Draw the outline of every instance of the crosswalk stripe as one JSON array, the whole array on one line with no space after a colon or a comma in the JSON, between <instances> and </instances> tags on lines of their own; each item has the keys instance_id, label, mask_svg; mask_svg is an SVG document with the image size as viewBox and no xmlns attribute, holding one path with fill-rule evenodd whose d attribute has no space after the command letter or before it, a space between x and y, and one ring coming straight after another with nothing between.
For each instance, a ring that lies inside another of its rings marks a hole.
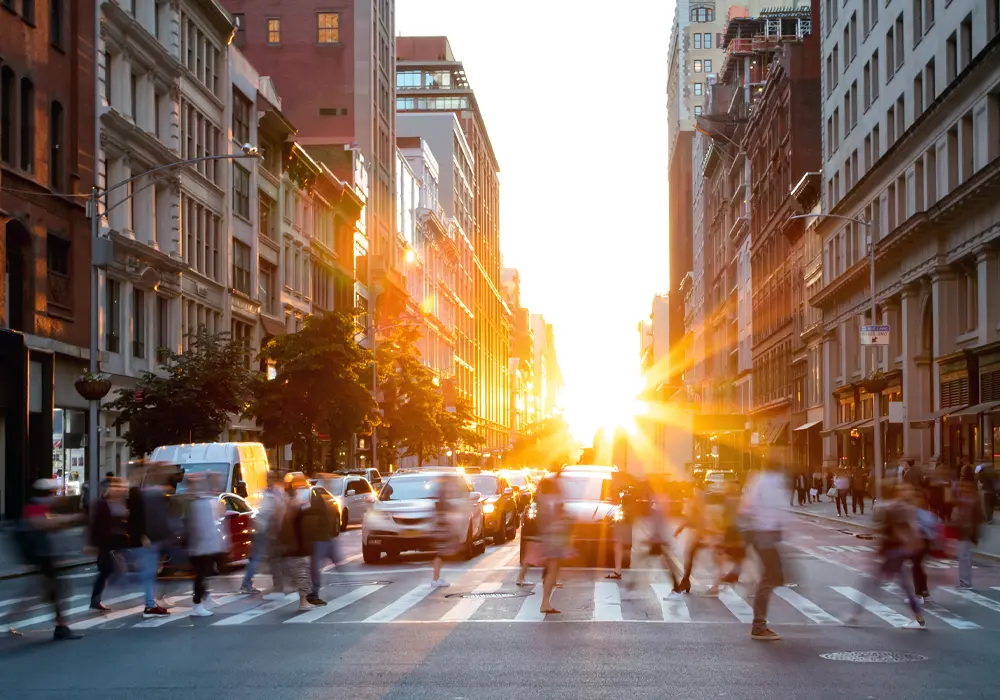
<instances>
[{"instance_id":1,"label":"crosswalk stripe","mask_svg":"<svg viewBox=\"0 0 1000 700\"><path fill-rule=\"evenodd\" d=\"M282 599L267 602L257 607L221 620L212 624L214 626L226 626L239 625L299 601L299 592L286 594Z\"/></svg>"},{"instance_id":2,"label":"crosswalk stripe","mask_svg":"<svg viewBox=\"0 0 1000 700\"><path fill-rule=\"evenodd\" d=\"M665 622L680 623L687 623L691 622L690 612L685 601L681 598L668 598L669 594L673 591L673 585L665 583L651 583L650 585L659 600L663 619Z\"/></svg>"},{"instance_id":3,"label":"crosswalk stripe","mask_svg":"<svg viewBox=\"0 0 1000 700\"><path fill-rule=\"evenodd\" d=\"M828 624L837 625L842 624L841 621L795 591L785 587L777 587L773 593L794 607L801 613L817 624Z\"/></svg>"},{"instance_id":4,"label":"crosswalk stripe","mask_svg":"<svg viewBox=\"0 0 1000 700\"><path fill-rule=\"evenodd\" d=\"M970 601L995 612L1000 612L1000 602L969 590L953 588L954 587L941 587L942 590Z\"/></svg>"},{"instance_id":5,"label":"crosswalk stripe","mask_svg":"<svg viewBox=\"0 0 1000 700\"><path fill-rule=\"evenodd\" d=\"M980 629L979 625L967 620L935 603L930 601L925 601L922 606L923 611L943 621L952 627L958 629ZM905 600L906 594L898 584L892 583L883 586L883 590Z\"/></svg>"},{"instance_id":6,"label":"crosswalk stripe","mask_svg":"<svg viewBox=\"0 0 1000 700\"><path fill-rule=\"evenodd\" d=\"M381 589L384 585L364 585L345 594L328 601L326 606L319 607L284 621L286 623L311 623L347 606Z\"/></svg>"},{"instance_id":7,"label":"crosswalk stripe","mask_svg":"<svg viewBox=\"0 0 1000 700\"><path fill-rule=\"evenodd\" d=\"M178 620L189 618L194 607L188 607L181 610L172 610L170 615L153 617L148 619L145 619L132 626L138 628L152 628L162 626ZM214 598L215 606L220 607L229 604L247 596L238 594L234 594L215 599ZM190 599L190 595L173 597L167 601L171 604L185 600Z\"/></svg>"},{"instance_id":8,"label":"crosswalk stripe","mask_svg":"<svg viewBox=\"0 0 1000 700\"><path fill-rule=\"evenodd\" d=\"M530 621L544 621L545 615L540 612L541 598L540 594L533 593L525 598L514 620L519 622ZM541 582L535 585L538 589L542 586Z\"/></svg>"},{"instance_id":9,"label":"crosswalk stripe","mask_svg":"<svg viewBox=\"0 0 1000 700\"><path fill-rule=\"evenodd\" d=\"M719 591L719 599L741 623L752 623L754 616L753 611L750 605L732 589L727 587L722 587Z\"/></svg>"},{"instance_id":10,"label":"crosswalk stripe","mask_svg":"<svg viewBox=\"0 0 1000 700\"><path fill-rule=\"evenodd\" d=\"M9 606L14 605L18 603L25 602L31 600L37 596L30 596L26 597L16 598L0 601L0 608Z\"/></svg>"},{"instance_id":11,"label":"crosswalk stripe","mask_svg":"<svg viewBox=\"0 0 1000 700\"><path fill-rule=\"evenodd\" d=\"M620 590L617 583L610 581L595 582L594 597L594 621L622 621Z\"/></svg>"},{"instance_id":12,"label":"crosswalk stripe","mask_svg":"<svg viewBox=\"0 0 1000 700\"><path fill-rule=\"evenodd\" d=\"M10 623L12 627L28 627L53 620L55 616L54 612L51 612ZM112 604L129 601L144 595L143 593L137 592L113 598L104 602ZM65 617L90 611L89 601L87 604L71 608L63 612Z\"/></svg>"},{"instance_id":13,"label":"crosswalk stripe","mask_svg":"<svg viewBox=\"0 0 1000 700\"><path fill-rule=\"evenodd\" d=\"M911 622L910 618L895 611L885 605L852 587L844 587L834 586L832 589L861 606L869 612L879 617L895 627L900 628L905 626Z\"/></svg>"},{"instance_id":14,"label":"crosswalk stripe","mask_svg":"<svg viewBox=\"0 0 1000 700\"><path fill-rule=\"evenodd\" d=\"M73 623L72 627L77 630L89 629L124 617L134 616L135 614L140 613L144 610L144 605L140 605L104 613L97 613L94 617Z\"/></svg>"},{"instance_id":15,"label":"crosswalk stripe","mask_svg":"<svg viewBox=\"0 0 1000 700\"><path fill-rule=\"evenodd\" d=\"M419 585L405 594L395 601L364 620L367 623L376 623L391 622L420 602L430 594L433 588L429 583Z\"/></svg>"},{"instance_id":16,"label":"crosswalk stripe","mask_svg":"<svg viewBox=\"0 0 1000 700\"><path fill-rule=\"evenodd\" d=\"M447 621L458 622L470 619L475 612L484 604L486 599L480 598L470 598L461 600L457 603L440 618L441 621ZM502 582L485 582L476 587L473 592L476 593L490 593L495 592L501 588Z\"/></svg>"},{"instance_id":17,"label":"crosswalk stripe","mask_svg":"<svg viewBox=\"0 0 1000 700\"><path fill-rule=\"evenodd\" d=\"M8 610L0 613L0 619L1 619L8 615L25 613L48 607L52 604L44 602L19 610ZM67 603L73 602L82 599L90 599L90 594L78 594L62 599L62 602ZM20 601L28 601L33 599L35 597L25 597L27 598L16 599Z\"/></svg>"}]
</instances>

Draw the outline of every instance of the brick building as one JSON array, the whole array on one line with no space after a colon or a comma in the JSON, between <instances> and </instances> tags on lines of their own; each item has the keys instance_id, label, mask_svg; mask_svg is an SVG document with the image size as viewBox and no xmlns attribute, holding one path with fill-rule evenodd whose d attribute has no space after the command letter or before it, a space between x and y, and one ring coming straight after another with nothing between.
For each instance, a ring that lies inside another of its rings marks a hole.
<instances>
[{"instance_id":1,"label":"brick building","mask_svg":"<svg viewBox=\"0 0 1000 700\"><path fill-rule=\"evenodd\" d=\"M48 3L0 1L0 267L6 272L0 291L0 446L0 518L17 515L33 478L58 476L69 493L77 491L85 474L83 441L86 430L86 401L75 392L74 381L86 367L90 317L89 290L90 231L84 204L94 182L94 4L67 0Z\"/></svg>"}]
</instances>

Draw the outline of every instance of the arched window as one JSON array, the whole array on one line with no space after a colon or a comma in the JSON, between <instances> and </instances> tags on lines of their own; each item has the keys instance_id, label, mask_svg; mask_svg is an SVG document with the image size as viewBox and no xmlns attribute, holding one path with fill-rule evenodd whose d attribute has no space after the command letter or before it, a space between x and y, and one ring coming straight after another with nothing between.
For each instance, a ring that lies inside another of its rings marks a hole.
<instances>
[{"instance_id":1,"label":"arched window","mask_svg":"<svg viewBox=\"0 0 1000 700\"><path fill-rule=\"evenodd\" d=\"M63 155L64 147L64 114L62 105L57 101L52 101L50 111L49 136L49 175L50 185L53 190L59 191L63 185L64 159Z\"/></svg>"},{"instance_id":2,"label":"arched window","mask_svg":"<svg viewBox=\"0 0 1000 700\"><path fill-rule=\"evenodd\" d=\"M20 166L23 171L33 171L34 161L34 90L33 83L27 78L22 78L20 86Z\"/></svg>"}]
</instances>

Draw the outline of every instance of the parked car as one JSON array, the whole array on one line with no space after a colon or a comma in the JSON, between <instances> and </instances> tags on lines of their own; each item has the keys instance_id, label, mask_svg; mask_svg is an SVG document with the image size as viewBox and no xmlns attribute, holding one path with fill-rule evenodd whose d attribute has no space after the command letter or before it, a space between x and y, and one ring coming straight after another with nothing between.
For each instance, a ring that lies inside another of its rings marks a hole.
<instances>
[{"instance_id":1,"label":"parked car","mask_svg":"<svg viewBox=\"0 0 1000 700\"><path fill-rule=\"evenodd\" d=\"M468 498L460 502L450 515L451 523L460 542L459 550L467 560L485 551L485 521L479 493L474 491L471 483L462 472L442 470L421 470L417 472L394 474L385 481L376 502L364 516L361 533L363 561L369 564L377 563L384 552L391 558L405 551L431 551L434 546L436 480L443 477L453 479L456 492L468 494Z\"/></svg>"},{"instance_id":2,"label":"parked car","mask_svg":"<svg viewBox=\"0 0 1000 700\"><path fill-rule=\"evenodd\" d=\"M474 490L480 493L485 522L486 535L496 544L502 544L516 535L518 524L518 514L514 491L506 476L498 473L479 473L469 477Z\"/></svg>"},{"instance_id":3,"label":"parked car","mask_svg":"<svg viewBox=\"0 0 1000 700\"><path fill-rule=\"evenodd\" d=\"M150 458L152 462L164 462L177 465L186 473L214 473L221 476L224 490L246 499L251 506L260 507L267 484L267 477L270 467L264 446L260 443L193 443L187 444L161 446L154 449Z\"/></svg>"},{"instance_id":4,"label":"parked car","mask_svg":"<svg viewBox=\"0 0 1000 700\"><path fill-rule=\"evenodd\" d=\"M224 559L219 563L221 570L245 563L249 557L255 528L255 520L258 510L249 504L245 498L233 493L223 493L218 495L224 513L219 522L219 527L227 548ZM179 541L177 546L168 549L163 554L161 573L165 574L188 570L189 566L187 554ZM171 516L177 524L186 522L187 508L192 499L182 483L179 487L177 493L171 496L169 505Z\"/></svg>"},{"instance_id":5,"label":"parked car","mask_svg":"<svg viewBox=\"0 0 1000 700\"><path fill-rule=\"evenodd\" d=\"M510 470L503 473L509 481L514 492L515 500L517 507L518 522L519 526L524 514L533 501L536 486L536 482L528 470L524 469L522 470Z\"/></svg>"},{"instance_id":6,"label":"parked car","mask_svg":"<svg viewBox=\"0 0 1000 700\"><path fill-rule=\"evenodd\" d=\"M723 493L733 485L738 484L738 477L733 471L710 470L705 473L703 484L705 493L710 494Z\"/></svg>"},{"instance_id":7,"label":"parked car","mask_svg":"<svg viewBox=\"0 0 1000 700\"><path fill-rule=\"evenodd\" d=\"M313 482L327 490L336 502L339 515L341 529L346 529L349 524L360 524L364 516L376 501L376 491L365 477L348 473L343 475L337 474L325 474L317 475Z\"/></svg>"},{"instance_id":8,"label":"parked car","mask_svg":"<svg viewBox=\"0 0 1000 700\"><path fill-rule=\"evenodd\" d=\"M347 470L342 473L346 474L364 477L369 483L377 489L381 484L383 480L379 470L375 468L364 468L366 469Z\"/></svg>"}]
</instances>

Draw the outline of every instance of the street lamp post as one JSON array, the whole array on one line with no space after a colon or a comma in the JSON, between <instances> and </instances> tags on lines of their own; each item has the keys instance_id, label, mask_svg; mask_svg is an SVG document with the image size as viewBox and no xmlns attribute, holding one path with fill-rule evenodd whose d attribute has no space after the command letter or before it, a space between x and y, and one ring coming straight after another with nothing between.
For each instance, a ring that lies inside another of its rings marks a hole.
<instances>
[{"instance_id":1,"label":"street lamp post","mask_svg":"<svg viewBox=\"0 0 1000 700\"><path fill-rule=\"evenodd\" d=\"M140 178L206 161L248 158L256 159L260 157L259 148L245 143L240 154L215 155L183 160L156 167L105 188L93 187L89 199L91 223L90 296L91 315L89 353L89 372L96 375L99 371L99 345L98 338L100 330L99 271L107 262L104 255L99 256L94 255L101 242L108 239L101 235L100 217L133 197L136 193L129 194L112 206L108 206L108 194L133 183ZM98 494L99 471L99 421L100 399L90 399L88 403L88 454L90 466L89 486L91 498ZM99 209L102 199L105 207L103 214Z\"/></svg>"},{"instance_id":2,"label":"street lamp post","mask_svg":"<svg viewBox=\"0 0 1000 700\"><path fill-rule=\"evenodd\" d=\"M831 218L848 221L864 226L868 232L869 248L870 307L871 317L871 324L875 324L877 310L875 280L875 244L873 222L865 217L852 217L833 214L803 214L791 216L789 220L800 219ZM874 386L873 395L873 425L874 429L873 450L873 459L876 471L875 486L875 501L881 501L881 482L883 475L880 415L881 389ZM873 362L877 372L879 357L879 348L878 344L872 344Z\"/></svg>"}]
</instances>

